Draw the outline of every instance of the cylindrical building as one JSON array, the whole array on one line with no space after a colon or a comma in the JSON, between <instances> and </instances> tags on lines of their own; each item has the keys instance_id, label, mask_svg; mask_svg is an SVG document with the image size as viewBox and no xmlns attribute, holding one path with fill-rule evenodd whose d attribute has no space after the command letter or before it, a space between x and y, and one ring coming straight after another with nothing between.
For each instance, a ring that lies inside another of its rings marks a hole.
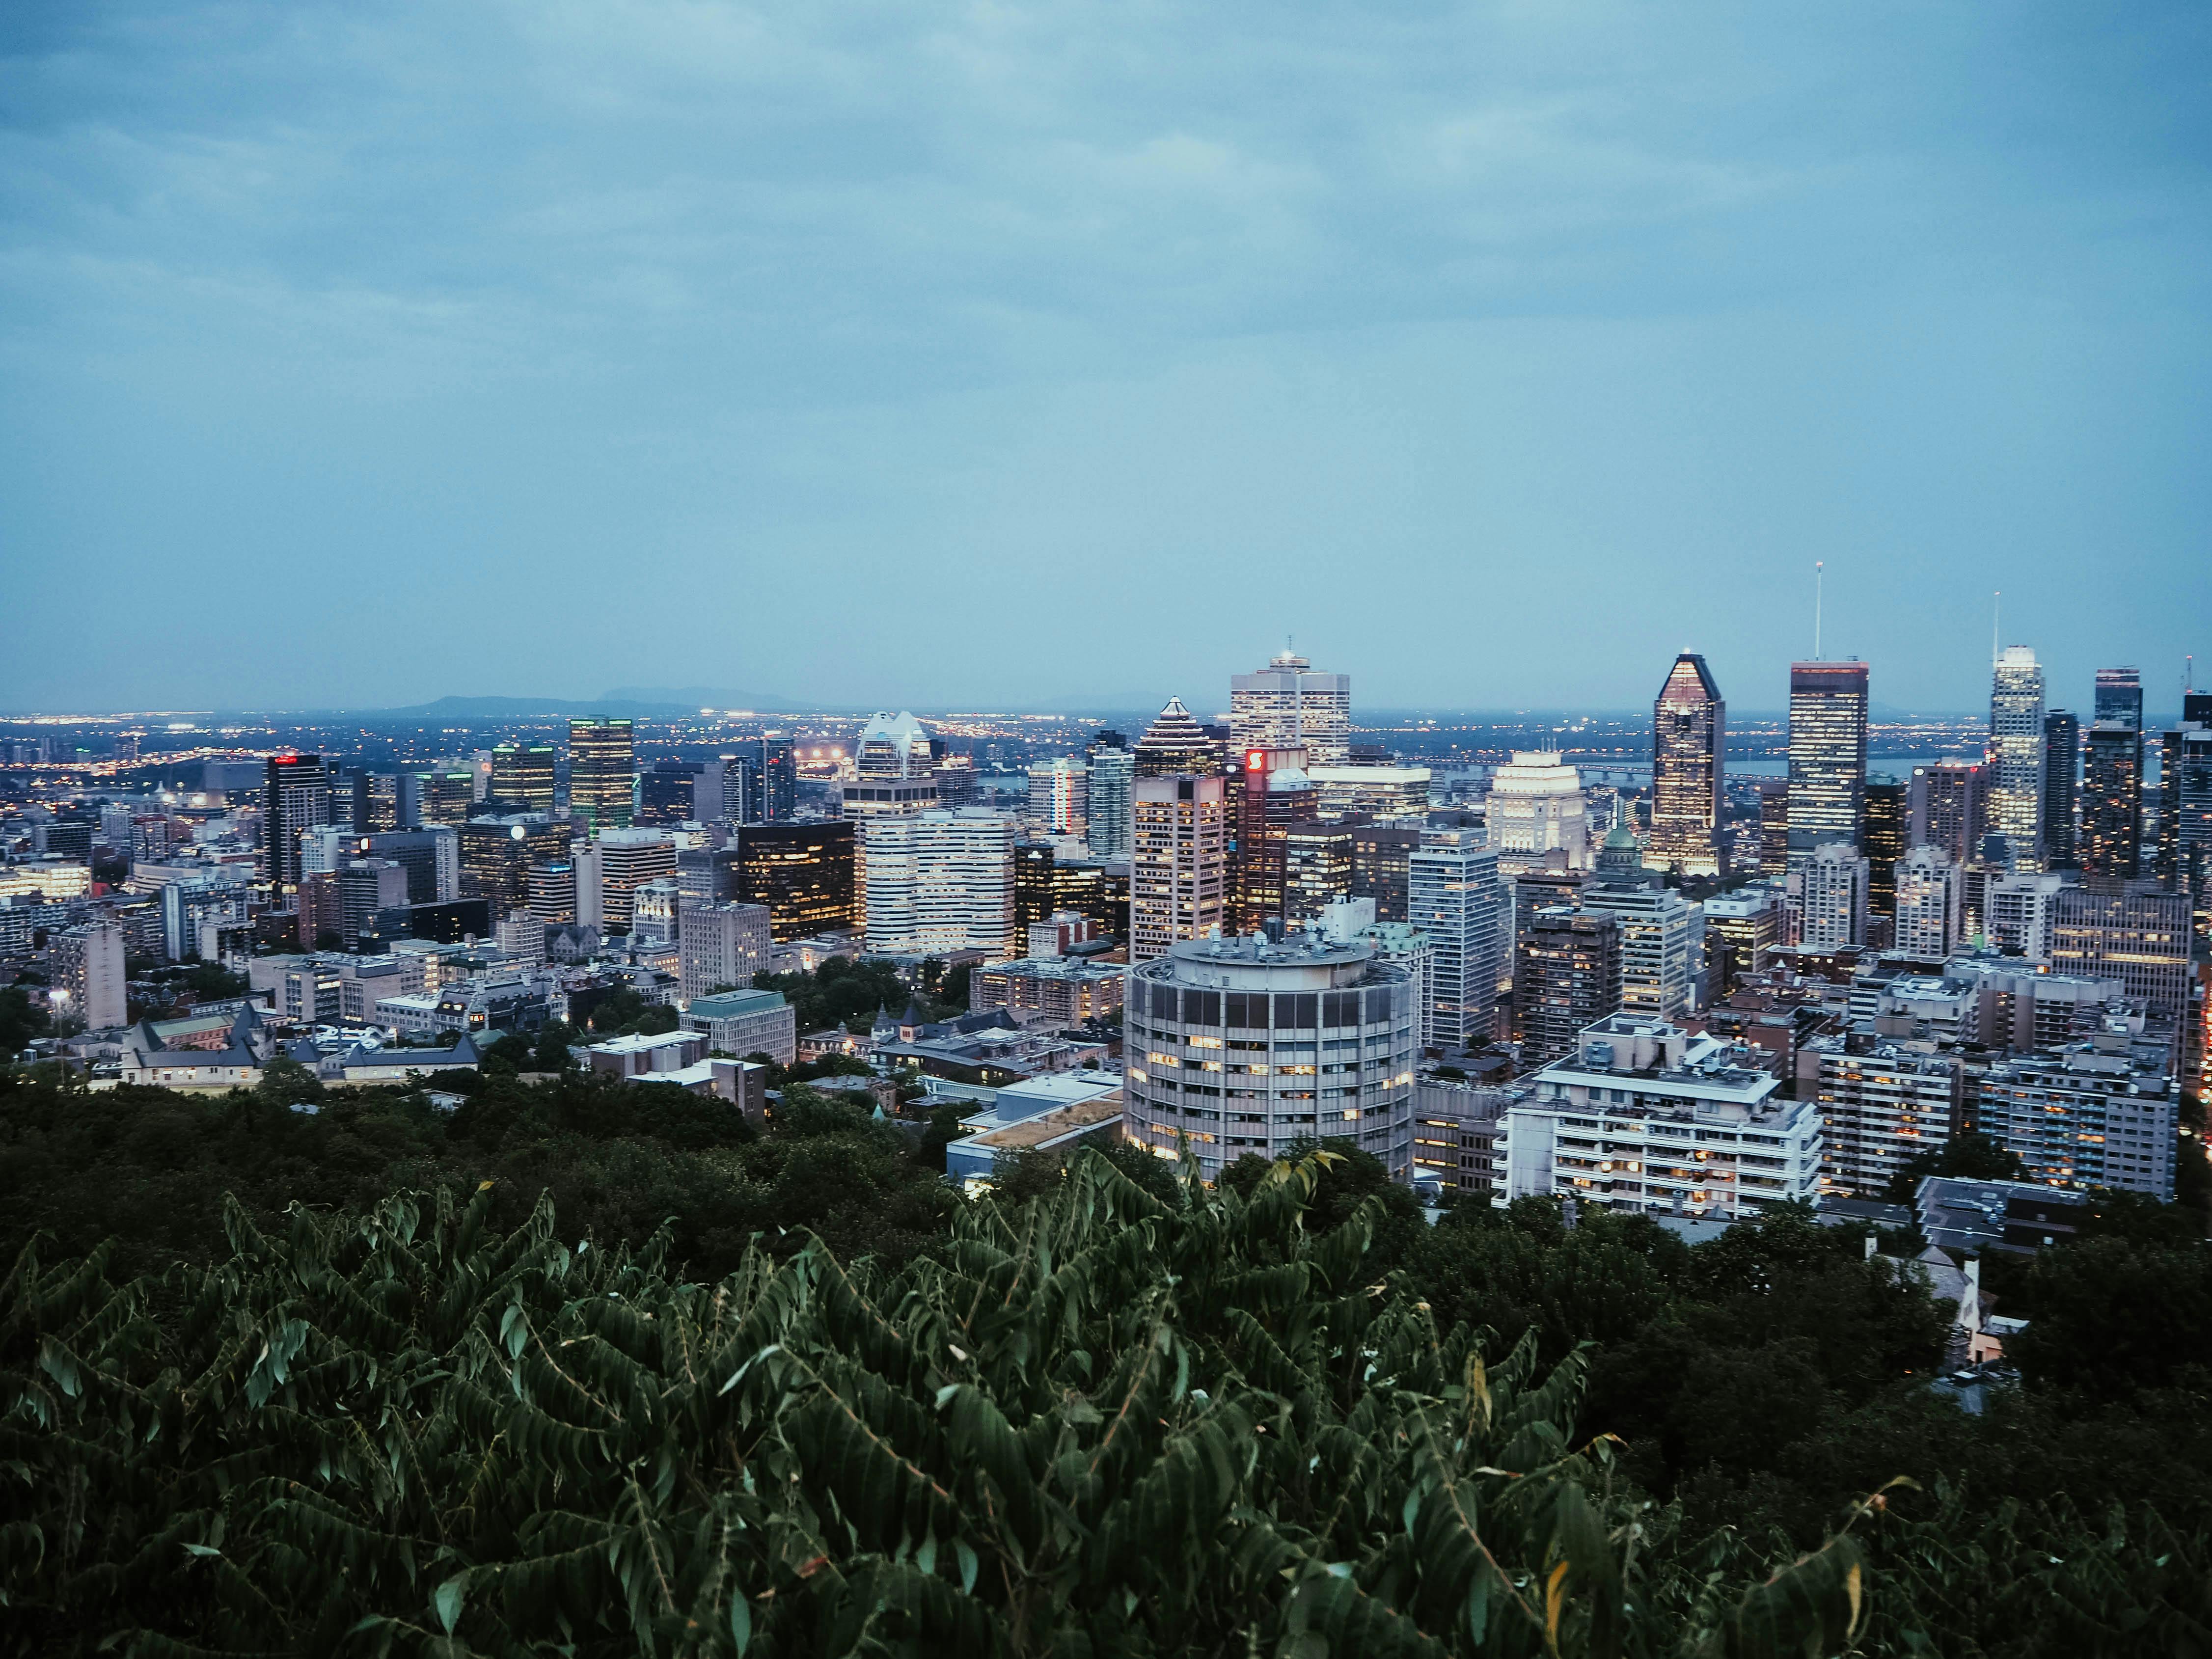
<instances>
[{"instance_id":1,"label":"cylindrical building","mask_svg":"<svg viewBox=\"0 0 2212 1659\"><path fill-rule=\"evenodd\" d=\"M1413 1066L1418 1038L1412 974L1405 967L1377 961L1366 944L1330 945L1302 938L1281 945L1253 937L1176 942L1162 957L1131 968L1125 1014L1125 1133L1136 1144L1172 1158L1186 1137L1210 1181L1242 1155L1279 1157L1301 1137L1350 1139L1385 1163L1395 1180L1411 1179Z\"/></svg>"}]
</instances>

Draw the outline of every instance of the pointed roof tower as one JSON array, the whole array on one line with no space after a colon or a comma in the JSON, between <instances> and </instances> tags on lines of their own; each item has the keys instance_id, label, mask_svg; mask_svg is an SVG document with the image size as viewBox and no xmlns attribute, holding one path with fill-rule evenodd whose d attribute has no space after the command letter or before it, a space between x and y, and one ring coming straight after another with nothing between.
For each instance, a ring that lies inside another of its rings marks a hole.
<instances>
[{"instance_id":1,"label":"pointed roof tower","mask_svg":"<svg viewBox=\"0 0 2212 1659\"><path fill-rule=\"evenodd\" d=\"M1138 775L1161 776L1180 774L1214 775L1220 769L1218 748L1179 697L1171 697L1134 747Z\"/></svg>"}]
</instances>

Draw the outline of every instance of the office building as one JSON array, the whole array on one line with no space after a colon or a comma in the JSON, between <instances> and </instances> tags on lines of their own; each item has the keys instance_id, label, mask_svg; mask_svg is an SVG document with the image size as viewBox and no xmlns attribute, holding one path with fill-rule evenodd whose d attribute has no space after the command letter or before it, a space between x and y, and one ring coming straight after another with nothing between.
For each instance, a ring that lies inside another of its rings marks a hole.
<instances>
[{"instance_id":1,"label":"office building","mask_svg":"<svg viewBox=\"0 0 2212 1659\"><path fill-rule=\"evenodd\" d=\"M1654 866L1689 876L1718 876L1725 871L1720 834L1725 735L1725 704L1703 656L1686 652L1678 655L1655 702L1652 817L1646 858Z\"/></svg>"},{"instance_id":2,"label":"office building","mask_svg":"<svg viewBox=\"0 0 2212 1659\"><path fill-rule=\"evenodd\" d=\"M1869 677L1863 662L1793 662L1790 671L1789 787L1789 842L1792 856L1805 855L1823 841L1841 841L1856 848L1863 842L1869 711Z\"/></svg>"},{"instance_id":3,"label":"office building","mask_svg":"<svg viewBox=\"0 0 2212 1659\"><path fill-rule=\"evenodd\" d=\"M1962 877L1959 865L1942 848L1921 845L1893 865L1893 949L1923 960L1946 960L1962 943Z\"/></svg>"},{"instance_id":4,"label":"office building","mask_svg":"<svg viewBox=\"0 0 2212 1659\"><path fill-rule=\"evenodd\" d=\"M1133 751L1135 774L1138 778L1216 775L1221 771L1222 748L1190 713L1179 698L1171 698L1139 740Z\"/></svg>"},{"instance_id":5,"label":"office building","mask_svg":"<svg viewBox=\"0 0 2212 1659\"><path fill-rule=\"evenodd\" d=\"M855 750L855 778L842 786L843 813L848 819L862 820L902 817L932 810L937 805L932 739L910 711L876 713L865 726Z\"/></svg>"},{"instance_id":6,"label":"office building","mask_svg":"<svg viewBox=\"0 0 2212 1659\"><path fill-rule=\"evenodd\" d=\"M1510 763L1495 769L1484 813L1490 846L1502 852L1521 854L1564 853L1569 870L1588 870L1591 854L1585 799L1577 769L1565 763L1560 751L1515 751Z\"/></svg>"},{"instance_id":7,"label":"office building","mask_svg":"<svg viewBox=\"0 0 2212 1659\"><path fill-rule=\"evenodd\" d=\"M2045 720L2045 757L2040 814L2045 869L2062 870L2081 867L2077 848L2076 810L2081 752L2080 721L2067 710L2052 710Z\"/></svg>"},{"instance_id":8,"label":"office building","mask_svg":"<svg viewBox=\"0 0 2212 1659\"><path fill-rule=\"evenodd\" d=\"M1415 824L1355 823L1350 826L1352 841L1351 896L1373 901L1378 923L1406 922L1408 918L1408 875L1410 854L1420 845L1424 829Z\"/></svg>"},{"instance_id":9,"label":"office building","mask_svg":"<svg viewBox=\"0 0 2212 1659\"><path fill-rule=\"evenodd\" d=\"M2080 864L2085 872L2125 879L2142 874L2141 848L2143 800L2143 738L2140 729L2118 720L2099 720L2087 734L2081 809Z\"/></svg>"},{"instance_id":10,"label":"office building","mask_svg":"<svg viewBox=\"0 0 2212 1659\"><path fill-rule=\"evenodd\" d=\"M702 824L743 823L763 820L760 768L757 758L740 754L720 755L702 768L695 784L691 817Z\"/></svg>"},{"instance_id":11,"label":"office building","mask_svg":"<svg viewBox=\"0 0 2212 1659\"><path fill-rule=\"evenodd\" d=\"M506 744L493 749L486 803L497 802L499 810L510 813L553 814L556 803L556 751L552 746Z\"/></svg>"},{"instance_id":12,"label":"office building","mask_svg":"<svg viewBox=\"0 0 2212 1659\"><path fill-rule=\"evenodd\" d=\"M1093 857L1108 861L1127 860L1131 855L1133 787L1136 757L1124 746L1103 746L1095 748L1089 759L1086 788L1086 838Z\"/></svg>"},{"instance_id":13,"label":"office building","mask_svg":"<svg viewBox=\"0 0 2212 1659\"><path fill-rule=\"evenodd\" d=\"M1870 774L1866 783L1863 851L1869 869L1868 892L1869 941L1879 945L1887 944L1888 926L1895 913L1894 865L1908 852L1909 788L1905 783L1886 775Z\"/></svg>"},{"instance_id":14,"label":"office building","mask_svg":"<svg viewBox=\"0 0 2212 1659\"><path fill-rule=\"evenodd\" d=\"M302 832L332 823L332 795L331 775L321 756L286 753L270 757L266 762L263 809L264 877L279 890L296 886L302 874L300 839Z\"/></svg>"},{"instance_id":15,"label":"office building","mask_svg":"<svg viewBox=\"0 0 2212 1659\"><path fill-rule=\"evenodd\" d=\"M675 827L693 819L699 780L704 769L701 764L678 759L660 759L639 775L636 808L632 821L638 826Z\"/></svg>"},{"instance_id":16,"label":"office building","mask_svg":"<svg viewBox=\"0 0 2212 1659\"><path fill-rule=\"evenodd\" d=\"M1286 926L1295 927L1316 921L1328 906L1350 896L1353 837L1350 828L1338 824L1311 822L1290 825L1279 841L1281 883L1279 914Z\"/></svg>"},{"instance_id":17,"label":"office building","mask_svg":"<svg viewBox=\"0 0 2212 1659\"><path fill-rule=\"evenodd\" d=\"M95 1031L123 1026L128 1018L125 936L123 927L112 922L99 922L53 933L48 939L48 960L54 1012L63 1020L80 1020L83 1030Z\"/></svg>"},{"instance_id":18,"label":"office building","mask_svg":"<svg viewBox=\"0 0 2212 1659\"><path fill-rule=\"evenodd\" d=\"M545 816L517 814L501 817L471 818L456 831L442 830L434 833L457 837L462 892L486 898L495 918L529 906L531 891L530 872L534 866L570 861L573 834L571 822ZM453 894L422 895L410 890L408 902L419 902L428 897L450 898ZM370 845L386 838L368 838Z\"/></svg>"},{"instance_id":19,"label":"office building","mask_svg":"<svg viewBox=\"0 0 2212 1659\"><path fill-rule=\"evenodd\" d=\"M379 859L353 859L342 865L329 878L335 894L338 933L348 948L355 946L365 933L374 933L379 918L387 910L404 908L410 904L410 872L395 860Z\"/></svg>"},{"instance_id":20,"label":"office building","mask_svg":"<svg viewBox=\"0 0 2212 1659\"><path fill-rule=\"evenodd\" d=\"M404 778L409 826L414 828L458 827L467 821L476 808L476 775L473 769L428 769L408 774Z\"/></svg>"},{"instance_id":21,"label":"office building","mask_svg":"<svg viewBox=\"0 0 2212 1659\"><path fill-rule=\"evenodd\" d=\"M1802 1071L1808 1056L1817 1055L1816 1098L1822 1122L1823 1169L1827 1191L1833 1195L1879 1200L1907 1164L1920 1154L1940 1152L1959 1127L1963 1094L1962 1067L1957 1057L1858 1035L1827 1034L1808 1039L1799 1061Z\"/></svg>"},{"instance_id":22,"label":"office building","mask_svg":"<svg viewBox=\"0 0 2212 1659\"><path fill-rule=\"evenodd\" d=\"M2139 672L2132 666L2098 670L2095 676L2093 723L2116 722L2140 733L2143 729L2143 698Z\"/></svg>"},{"instance_id":23,"label":"office building","mask_svg":"<svg viewBox=\"0 0 2212 1659\"><path fill-rule=\"evenodd\" d=\"M2053 893L2049 902L2047 959L2056 972L2091 979L2118 980L2127 997L2142 999L2154 1017L2185 1020L2190 1012L2191 900L2186 890L2163 880L2091 877Z\"/></svg>"},{"instance_id":24,"label":"office building","mask_svg":"<svg viewBox=\"0 0 2212 1659\"><path fill-rule=\"evenodd\" d=\"M356 772L352 781L351 825L357 833L368 834L398 831L407 826L410 817L410 795L405 777L398 773Z\"/></svg>"},{"instance_id":25,"label":"office building","mask_svg":"<svg viewBox=\"0 0 2212 1659\"><path fill-rule=\"evenodd\" d=\"M1139 775L1133 782L1129 955L1133 963L1161 957L1177 942L1199 940L1219 932L1230 921L1231 884L1226 786L1220 775L1146 774L1140 751Z\"/></svg>"},{"instance_id":26,"label":"office building","mask_svg":"<svg viewBox=\"0 0 2212 1659\"><path fill-rule=\"evenodd\" d=\"M2202 898L2212 894L2212 693L2185 692L2182 724L2161 734L2161 777L2154 873L2184 881Z\"/></svg>"},{"instance_id":27,"label":"office building","mask_svg":"<svg viewBox=\"0 0 2212 1659\"><path fill-rule=\"evenodd\" d=\"M1019 842L1013 849L1016 937L1026 939L1030 928L1042 922L1063 908L1060 902L1056 848L1050 841Z\"/></svg>"},{"instance_id":28,"label":"office building","mask_svg":"<svg viewBox=\"0 0 2212 1659\"><path fill-rule=\"evenodd\" d=\"M688 1006L714 992L750 988L755 975L767 970L773 945L769 914L764 906L732 902L682 907L678 936L679 994Z\"/></svg>"},{"instance_id":29,"label":"office building","mask_svg":"<svg viewBox=\"0 0 2212 1659\"><path fill-rule=\"evenodd\" d=\"M797 765L793 739L764 736L758 744L757 762L760 781L759 821L770 823L786 823L795 819L797 810Z\"/></svg>"},{"instance_id":30,"label":"office building","mask_svg":"<svg viewBox=\"0 0 2212 1659\"><path fill-rule=\"evenodd\" d=\"M526 908L533 919L546 926L568 926L578 922L576 868L572 858L552 862L531 866L526 873Z\"/></svg>"},{"instance_id":31,"label":"office building","mask_svg":"<svg viewBox=\"0 0 2212 1659\"><path fill-rule=\"evenodd\" d=\"M666 831L645 827L604 830L596 837L603 931L607 935L629 935L634 920L633 894L647 882L676 875L678 850L673 837Z\"/></svg>"},{"instance_id":32,"label":"office building","mask_svg":"<svg viewBox=\"0 0 2212 1659\"><path fill-rule=\"evenodd\" d=\"M461 895L460 833L450 827L438 826L425 830L380 831L344 836L331 868L353 857L394 860L409 872L407 903L449 902Z\"/></svg>"},{"instance_id":33,"label":"office building","mask_svg":"<svg viewBox=\"0 0 2212 1659\"><path fill-rule=\"evenodd\" d=\"M599 720L572 719L569 723L569 803L572 818L580 819L594 835L610 830L627 830L633 821L636 786L634 722L624 718Z\"/></svg>"},{"instance_id":34,"label":"office building","mask_svg":"<svg viewBox=\"0 0 2212 1659\"><path fill-rule=\"evenodd\" d=\"M1085 839L1088 833L1089 765L1080 758L1063 756L1033 764L1029 768L1029 818L1052 836Z\"/></svg>"},{"instance_id":35,"label":"office building","mask_svg":"<svg viewBox=\"0 0 2212 1659\"><path fill-rule=\"evenodd\" d=\"M1759 871L1761 875L1771 878L1782 876L1787 871L1789 844L1789 786L1786 779L1761 779L1757 781L1759 811Z\"/></svg>"},{"instance_id":36,"label":"office building","mask_svg":"<svg viewBox=\"0 0 2212 1659\"><path fill-rule=\"evenodd\" d=\"M1987 829L1988 768L1976 763L1945 762L1915 766L1908 787L1906 837L1908 847L1934 846L1961 866L1977 856Z\"/></svg>"},{"instance_id":37,"label":"office building","mask_svg":"<svg viewBox=\"0 0 2212 1659\"><path fill-rule=\"evenodd\" d=\"M2167 1203L2173 1200L2179 1105L2173 1078L2139 1050L2110 1038L2069 1044L2055 1053L2007 1058L1993 1063L1982 1079L1974 1109L1974 1127L2021 1158L2032 1180L2064 1189L2138 1192Z\"/></svg>"},{"instance_id":38,"label":"office building","mask_svg":"<svg viewBox=\"0 0 2212 1659\"><path fill-rule=\"evenodd\" d=\"M1308 659L1286 650L1258 672L1232 676L1230 742L1236 750L1297 747L1305 749L1313 765L1343 766L1350 760L1350 676L1315 672Z\"/></svg>"},{"instance_id":39,"label":"office building","mask_svg":"<svg viewBox=\"0 0 2212 1659\"><path fill-rule=\"evenodd\" d=\"M694 999L681 1017L684 1030L705 1034L708 1053L742 1059L757 1054L764 1055L771 1064L787 1067L796 1062L796 1012L780 992L748 989L705 995Z\"/></svg>"},{"instance_id":40,"label":"office building","mask_svg":"<svg viewBox=\"0 0 2212 1659\"><path fill-rule=\"evenodd\" d=\"M1547 906L1536 910L1517 933L1513 1012L1516 1039L1522 1044L1522 1070L1534 1070L1573 1053L1583 1030L1620 1009L1622 986L1620 918L1607 912L1587 912L1564 906Z\"/></svg>"},{"instance_id":41,"label":"office building","mask_svg":"<svg viewBox=\"0 0 2212 1659\"><path fill-rule=\"evenodd\" d=\"M1831 950L1861 945L1866 942L1869 861L1852 846L1838 842L1824 842L1791 873L1790 880L1800 902L1800 944L1814 949Z\"/></svg>"},{"instance_id":42,"label":"office building","mask_svg":"<svg viewBox=\"0 0 2212 1659\"><path fill-rule=\"evenodd\" d=\"M1379 764L1358 764L1343 766L1310 765L1305 769L1316 791L1320 814L1325 820L1356 816L1375 817L1422 817L1429 810L1432 781L1432 771L1427 767Z\"/></svg>"},{"instance_id":43,"label":"office building","mask_svg":"<svg viewBox=\"0 0 2212 1659\"><path fill-rule=\"evenodd\" d=\"M1622 1011L1586 1030L1576 1051L1525 1079L1528 1091L1508 1103L1500 1146L1504 1177L1493 1200L1502 1205L1521 1196L1566 1197L1632 1212L1735 1220L1778 1204L1811 1202L1818 1194L1823 1150L1817 1102L1782 1098L1775 1074L1753 1064L1750 1053L1710 1035L1691 1036L1662 1018Z\"/></svg>"},{"instance_id":44,"label":"office building","mask_svg":"<svg viewBox=\"0 0 2212 1659\"><path fill-rule=\"evenodd\" d=\"M1759 884L1717 895L1702 901L1705 928L1705 949L1710 1000L1717 1001L1759 966L1759 952L1777 945L1794 942L1784 938L1785 913L1776 888Z\"/></svg>"},{"instance_id":45,"label":"office building","mask_svg":"<svg viewBox=\"0 0 2212 1659\"><path fill-rule=\"evenodd\" d=\"M2032 648L2014 645L2002 651L1993 668L1988 757L1990 770L1989 827L2007 837L2020 867L2036 868L2044 856L2041 824L2045 768L2045 690L2043 673Z\"/></svg>"},{"instance_id":46,"label":"office building","mask_svg":"<svg viewBox=\"0 0 2212 1659\"><path fill-rule=\"evenodd\" d=\"M735 901L764 906L770 913L772 935L778 944L855 927L855 829L851 822L784 823L744 825L736 833L728 896Z\"/></svg>"},{"instance_id":47,"label":"office building","mask_svg":"<svg viewBox=\"0 0 2212 1659\"><path fill-rule=\"evenodd\" d=\"M1239 769L1225 781L1234 828L1234 892L1230 931L1249 933L1284 917L1285 838L1292 828L1318 822L1319 796L1304 770L1306 750L1292 747L1255 747L1243 751Z\"/></svg>"},{"instance_id":48,"label":"office building","mask_svg":"<svg viewBox=\"0 0 2212 1659\"><path fill-rule=\"evenodd\" d=\"M1278 1158L1302 1139L1348 1138L1383 1162L1395 1179L1410 1180L1412 1107L1417 1021L1406 969L1378 961L1364 945L1246 939L1186 940L1130 970L1125 1016L1125 1136L1166 1160L1189 1147L1208 1180L1243 1155Z\"/></svg>"},{"instance_id":49,"label":"office building","mask_svg":"<svg viewBox=\"0 0 2212 1659\"><path fill-rule=\"evenodd\" d=\"M631 921L628 937L630 946L637 951L664 952L678 942L684 896L680 880L675 876L659 876L641 884L631 893Z\"/></svg>"},{"instance_id":50,"label":"office building","mask_svg":"<svg viewBox=\"0 0 2212 1659\"><path fill-rule=\"evenodd\" d=\"M1479 830L1431 830L1408 858L1408 923L1428 936L1431 951L1426 1005L1422 1012L1421 1044L1430 1048L1480 1047L1497 1037L1501 981L1510 979L1510 962L1505 953L1511 911L1495 849L1482 845Z\"/></svg>"},{"instance_id":51,"label":"office building","mask_svg":"<svg viewBox=\"0 0 2212 1659\"><path fill-rule=\"evenodd\" d=\"M871 819L861 842L860 854L866 866L866 944L872 952L942 956L960 951L981 951L991 960L1018 955L1014 876L1015 823L1009 817L972 807Z\"/></svg>"},{"instance_id":52,"label":"office building","mask_svg":"<svg viewBox=\"0 0 2212 1659\"><path fill-rule=\"evenodd\" d=\"M1704 968L1704 920L1702 908L1665 885L1657 872L1645 870L1632 832L1616 828L1598 854L1594 878L1582 889L1583 908L1615 915L1621 929L1622 1006L1627 1012L1673 1021L1697 1010Z\"/></svg>"}]
</instances>

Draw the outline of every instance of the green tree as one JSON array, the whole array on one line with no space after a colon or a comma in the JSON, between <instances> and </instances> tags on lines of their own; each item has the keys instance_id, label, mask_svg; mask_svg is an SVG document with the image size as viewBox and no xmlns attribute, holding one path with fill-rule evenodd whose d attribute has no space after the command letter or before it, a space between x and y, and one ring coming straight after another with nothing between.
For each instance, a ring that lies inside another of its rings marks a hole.
<instances>
[{"instance_id":1,"label":"green tree","mask_svg":"<svg viewBox=\"0 0 2212 1659\"><path fill-rule=\"evenodd\" d=\"M2027 1168L2017 1155L1992 1138L1980 1132L1966 1131L1950 1139L1941 1147L1911 1158L1895 1172L1884 1195L1888 1203L1912 1205L1921 1180L1930 1176L1984 1180L2026 1180Z\"/></svg>"}]
</instances>

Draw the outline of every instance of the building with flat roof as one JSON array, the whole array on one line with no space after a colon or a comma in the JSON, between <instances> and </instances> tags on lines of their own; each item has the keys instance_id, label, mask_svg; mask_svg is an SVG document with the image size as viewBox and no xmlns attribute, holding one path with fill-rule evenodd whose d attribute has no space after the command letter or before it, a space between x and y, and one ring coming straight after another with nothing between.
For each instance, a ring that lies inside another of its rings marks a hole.
<instances>
[{"instance_id":1,"label":"building with flat roof","mask_svg":"<svg viewBox=\"0 0 2212 1659\"><path fill-rule=\"evenodd\" d=\"M686 1030L705 1033L708 1050L739 1058L760 1052L776 1065L788 1066L797 1060L796 1012L780 992L745 990L696 997L681 1017Z\"/></svg>"},{"instance_id":2,"label":"building with flat roof","mask_svg":"<svg viewBox=\"0 0 2212 1659\"><path fill-rule=\"evenodd\" d=\"M1863 842L1869 713L1868 665L1857 661L1801 661L1790 665L1788 834L1791 854L1808 853L1823 841L1841 841L1857 848Z\"/></svg>"},{"instance_id":3,"label":"building with flat roof","mask_svg":"<svg viewBox=\"0 0 2212 1659\"><path fill-rule=\"evenodd\" d=\"M2049 1186L2086 1190L2099 1187L2142 1193L2165 1202L2173 1199L2179 1105L2174 1079L2148 1055L2116 1036L2068 1045L2054 1053L2014 1057L1993 1063L1984 1077L1974 1110L1974 1127L2019 1156L2033 1178Z\"/></svg>"},{"instance_id":4,"label":"building with flat roof","mask_svg":"<svg viewBox=\"0 0 2212 1659\"><path fill-rule=\"evenodd\" d=\"M1350 676L1314 671L1309 659L1287 649L1256 672L1231 676L1231 742L1237 750L1274 746L1305 747L1316 764L1340 767L1348 762L1350 744Z\"/></svg>"},{"instance_id":5,"label":"building with flat roof","mask_svg":"<svg viewBox=\"0 0 2212 1659\"><path fill-rule=\"evenodd\" d=\"M1034 1152L1066 1156L1081 1145L1104 1146L1121 1139L1123 1102L1121 1079L1113 1073L1077 1069L1029 1079L1000 1088L987 1109L962 1120L966 1135L946 1145L946 1174L964 1184L988 1183L1001 1161Z\"/></svg>"},{"instance_id":6,"label":"building with flat roof","mask_svg":"<svg viewBox=\"0 0 2212 1659\"><path fill-rule=\"evenodd\" d=\"M1963 1073L1959 1058L1853 1035L1832 1034L1812 1037L1804 1052L1818 1056L1816 1092L1822 1119L1823 1167L1826 1191L1842 1195L1879 1200L1908 1161L1924 1152L1941 1152L1959 1127L1963 1096Z\"/></svg>"},{"instance_id":7,"label":"building with flat roof","mask_svg":"<svg viewBox=\"0 0 2212 1659\"><path fill-rule=\"evenodd\" d=\"M1823 1148L1818 1103L1781 1097L1778 1077L1753 1063L1752 1051L1709 1036L1692 1036L1662 1018L1623 1012L1589 1028L1576 1054L1546 1066L1516 1086L1528 1091L1506 1110L1500 1205L1523 1195L1559 1195L1656 1215L1737 1220L1775 1204L1813 1200L1819 1192Z\"/></svg>"},{"instance_id":8,"label":"building with flat roof","mask_svg":"<svg viewBox=\"0 0 2212 1659\"><path fill-rule=\"evenodd\" d=\"M1076 1024L1111 1017L1122 1008L1126 969L1078 957L1054 955L994 962L975 966L970 970L970 1007L978 1012L1001 1008L1018 1013L1037 1013L1059 1024Z\"/></svg>"}]
</instances>

